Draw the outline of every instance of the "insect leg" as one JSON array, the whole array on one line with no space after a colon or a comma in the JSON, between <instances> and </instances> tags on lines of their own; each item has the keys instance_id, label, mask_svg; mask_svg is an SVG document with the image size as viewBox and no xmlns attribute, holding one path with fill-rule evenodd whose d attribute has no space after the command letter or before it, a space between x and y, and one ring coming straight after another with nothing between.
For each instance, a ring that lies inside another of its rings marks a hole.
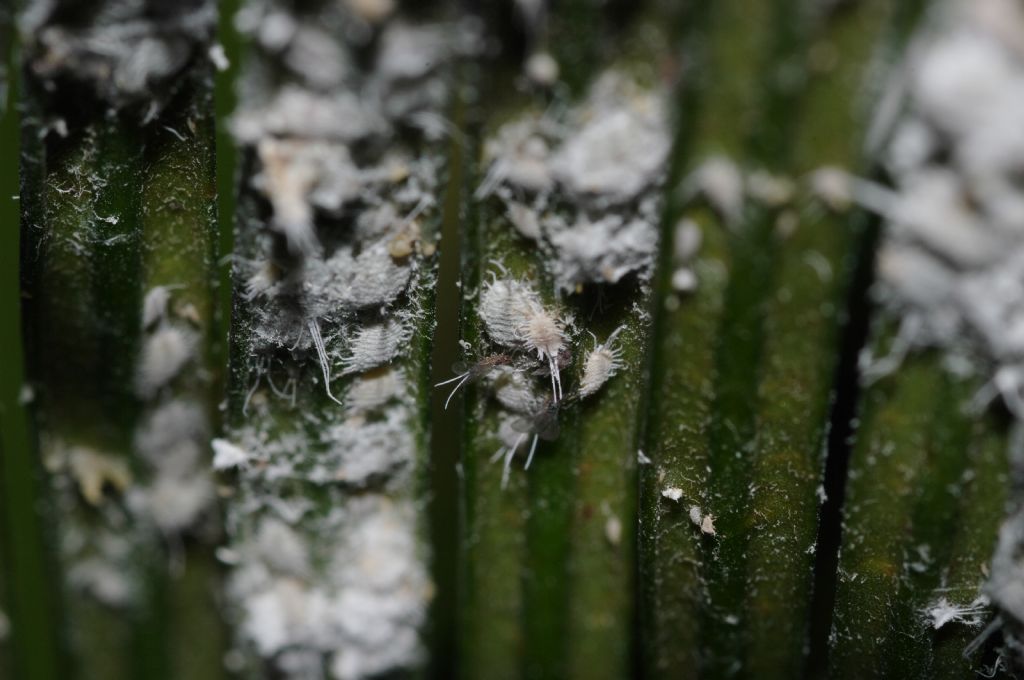
<instances>
[{"instance_id":1,"label":"insect leg","mask_svg":"<svg viewBox=\"0 0 1024 680\"><path fill-rule=\"evenodd\" d=\"M308 323L308 328L313 340L318 356L325 384L326 393L331 400L340 405L343 404L331 393L330 386L330 368L324 342L321 335L317 322L312 319Z\"/></svg>"},{"instance_id":2,"label":"insect leg","mask_svg":"<svg viewBox=\"0 0 1024 680\"><path fill-rule=\"evenodd\" d=\"M525 464L524 469L529 469L531 463L533 459L538 442L539 436L538 434L534 434L531 445L530 451L527 460Z\"/></svg>"},{"instance_id":3,"label":"insect leg","mask_svg":"<svg viewBox=\"0 0 1024 680\"><path fill-rule=\"evenodd\" d=\"M502 477L501 488L506 489L510 473L512 460L518 447L526 437L526 433L521 433L517 438L513 446L509 448L505 457Z\"/></svg>"}]
</instances>

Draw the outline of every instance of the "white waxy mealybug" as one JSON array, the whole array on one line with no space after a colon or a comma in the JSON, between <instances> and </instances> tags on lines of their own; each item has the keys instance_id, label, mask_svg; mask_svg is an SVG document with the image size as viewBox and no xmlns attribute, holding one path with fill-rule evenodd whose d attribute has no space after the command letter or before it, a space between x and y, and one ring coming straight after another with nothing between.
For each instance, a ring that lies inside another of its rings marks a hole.
<instances>
[{"instance_id":1,"label":"white waxy mealybug","mask_svg":"<svg viewBox=\"0 0 1024 680\"><path fill-rule=\"evenodd\" d=\"M536 413L544 403L544 398L537 393L532 376L512 366L502 366L497 368L488 375L488 382L491 394L494 398L504 409L517 414L529 414Z\"/></svg>"},{"instance_id":2,"label":"white waxy mealybug","mask_svg":"<svg viewBox=\"0 0 1024 680\"><path fill-rule=\"evenodd\" d=\"M501 488L506 489L509 478L512 461L516 452L529 434L533 436L524 469L529 469L535 454L539 440L551 441L556 440L559 432L558 417L558 404L550 399L534 414L528 418L521 418L511 422L511 428L518 433L512 445L500 447L490 460L493 463L504 457Z\"/></svg>"},{"instance_id":3,"label":"white waxy mealybug","mask_svg":"<svg viewBox=\"0 0 1024 680\"><path fill-rule=\"evenodd\" d=\"M617 337L624 327L619 326L607 339L603 344L597 344L585 360L584 371L579 390L579 394L581 398L592 395L602 387L621 367L621 349L615 345Z\"/></svg>"},{"instance_id":4,"label":"white waxy mealybug","mask_svg":"<svg viewBox=\"0 0 1024 680\"><path fill-rule=\"evenodd\" d=\"M563 324L557 316L545 308L536 292L523 283L508 279L495 278L481 292L479 312L488 335L497 344L509 347L522 347L537 354L538 359L547 363L550 372L553 398L556 402L561 398L562 393L558 363L558 357L565 344Z\"/></svg>"},{"instance_id":5,"label":"white waxy mealybug","mask_svg":"<svg viewBox=\"0 0 1024 680\"><path fill-rule=\"evenodd\" d=\"M714 516L711 514L703 514L699 506L694 505L689 508L689 517L692 523L705 535L712 536L716 536L716 530L714 526Z\"/></svg>"},{"instance_id":6,"label":"white waxy mealybug","mask_svg":"<svg viewBox=\"0 0 1024 680\"><path fill-rule=\"evenodd\" d=\"M562 390L558 362L558 358L565 341L564 331L560 320L538 304L530 307L517 329L521 336L524 344L530 350L536 352L538 359L547 362L551 377L553 398L556 403L562 397Z\"/></svg>"},{"instance_id":7,"label":"white waxy mealybug","mask_svg":"<svg viewBox=\"0 0 1024 680\"><path fill-rule=\"evenodd\" d=\"M509 279L499 279L495 277L492 281L485 285L480 297L479 313L489 337L497 344L508 347L517 347L522 343L517 330L529 308L540 304L537 294L523 283Z\"/></svg>"},{"instance_id":8,"label":"white waxy mealybug","mask_svg":"<svg viewBox=\"0 0 1024 680\"><path fill-rule=\"evenodd\" d=\"M401 353L404 345L410 340L411 330L400 320L390 319L383 322L365 325L354 332L349 341L349 355L343 358L343 374L361 373L388 363Z\"/></svg>"}]
</instances>

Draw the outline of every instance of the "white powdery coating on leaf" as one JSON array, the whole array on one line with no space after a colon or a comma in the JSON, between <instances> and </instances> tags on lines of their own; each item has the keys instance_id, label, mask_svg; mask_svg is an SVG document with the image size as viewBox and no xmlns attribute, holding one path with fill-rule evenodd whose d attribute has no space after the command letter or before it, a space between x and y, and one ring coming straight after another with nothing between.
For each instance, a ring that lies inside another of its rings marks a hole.
<instances>
[{"instance_id":1,"label":"white powdery coating on leaf","mask_svg":"<svg viewBox=\"0 0 1024 680\"><path fill-rule=\"evenodd\" d=\"M604 201L619 202L633 199L644 189L655 182L663 171L670 147L665 103L658 94L639 91L636 85L614 71L602 75L594 86L583 112L585 124L556 151L551 162L553 175L567 190L581 196L598 197Z\"/></svg>"},{"instance_id":2,"label":"white powdery coating on leaf","mask_svg":"<svg viewBox=\"0 0 1024 680\"><path fill-rule=\"evenodd\" d=\"M911 347L938 346L948 351L949 361L992 378L982 392L989 401L998 394L1018 420L1024 420L1024 195L1020 182L1024 159L1024 10L1013 0L952 0L942 4L933 24L918 37L892 91L899 106L885 108L880 119L891 128L884 155L894 186L892 190L850 179L844 188L854 200L884 216L887 223L878 266L882 302L902 316L902 326L890 357L870 361L866 375L885 375ZM1019 556L1024 539L1019 513L1004 523L986 591L1003 611L1020 621L1024 620L1024 603ZM987 603L979 599L967 605L956 605L943 596L923 611L923 618L936 630L954 622L973 626L983 622Z\"/></svg>"},{"instance_id":3,"label":"white powdery coating on leaf","mask_svg":"<svg viewBox=\"0 0 1024 680\"><path fill-rule=\"evenodd\" d=\"M738 166L730 158L723 156L712 156L703 161L687 178L684 183L684 192L689 195L701 195L714 210L732 227L741 221L745 200L744 178Z\"/></svg>"},{"instance_id":4,"label":"white powdery coating on leaf","mask_svg":"<svg viewBox=\"0 0 1024 680\"><path fill-rule=\"evenodd\" d=\"M329 428L322 434L322 441L330 447L327 455L308 475L309 480L322 482L337 481L356 486L364 486L373 480L394 474L400 468L411 465L415 444L409 420L401 408L389 409L386 420L367 422L355 418Z\"/></svg>"},{"instance_id":5,"label":"white powdery coating on leaf","mask_svg":"<svg viewBox=\"0 0 1024 680\"><path fill-rule=\"evenodd\" d=\"M409 81L423 78L444 61L449 53L453 37L446 27L435 25L415 25L398 22L390 23L381 36L381 43L376 62L376 71L383 80L390 81Z\"/></svg>"},{"instance_id":6,"label":"white powdery coating on leaf","mask_svg":"<svg viewBox=\"0 0 1024 680\"><path fill-rule=\"evenodd\" d=\"M913 346L937 345L979 356L1000 372L1024 370L1024 194L1017 179L1024 170L1024 134L1019 123L1024 116L1024 17L1020 8L1004 0L947 3L937 27L918 38L902 74L905 99L902 118L895 122L885 155L896 186L891 190L851 178L845 182L852 198L887 218L886 236L879 255L880 288L884 301L901 312ZM1016 397L1006 398L1012 409Z\"/></svg>"},{"instance_id":7,"label":"white powdery coating on leaf","mask_svg":"<svg viewBox=\"0 0 1024 680\"><path fill-rule=\"evenodd\" d=\"M240 547L242 559L229 584L235 598L243 607L242 634L267 658L290 649L320 653L329 657L332 677L342 680L367 678L415 664L422 658L423 650L418 631L424 621L431 587L417 549L415 509L411 504L372 494L349 499L321 529L331 533L330 549L319 557L323 562L314 578L309 578L311 553L317 546L304 546L301 537L280 522L262 522L255 540Z\"/></svg>"},{"instance_id":8,"label":"white powdery coating on leaf","mask_svg":"<svg viewBox=\"0 0 1024 680\"><path fill-rule=\"evenodd\" d=\"M313 224L313 208L315 203L334 210L359 196L362 189L362 181L358 170L351 160L346 145L323 142L313 144L295 140L280 140L268 137L260 139L257 148L262 170L254 182L266 193L272 204L274 216L271 226L285 237L293 254L308 256L315 254L319 247Z\"/></svg>"},{"instance_id":9,"label":"white powdery coating on leaf","mask_svg":"<svg viewBox=\"0 0 1024 680\"><path fill-rule=\"evenodd\" d=\"M527 205L511 199L506 202L506 206L509 219L515 228L525 237L532 240L538 240L542 235L540 221L537 214Z\"/></svg>"},{"instance_id":10,"label":"white powdery coating on leaf","mask_svg":"<svg viewBox=\"0 0 1024 680\"><path fill-rule=\"evenodd\" d=\"M652 261L657 248L658 234L652 223L645 219L634 219L627 222L617 215L610 215L593 222L582 216L570 227L554 231L549 238L558 256L557 275L557 288L570 293L580 284L588 282L617 283L628 274L646 268Z\"/></svg>"},{"instance_id":11,"label":"white powdery coating on leaf","mask_svg":"<svg viewBox=\"0 0 1024 680\"><path fill-rule=\"evenodd\" d=\"M395 369L388 368L376 374L365 375L354 382L346 395L346 403L351 413L363 413L376 410L385 405L390 401L399 397L406 391L407 386L401 372Z\"/></svg>"},{"instance_id":12,"label":"white powdery coating on leaf","mask_svg":"<svg viewBox=\"0 0 1024 680\"><path fill-rule=\"evenodd\" d=\"M91 85L97 94L117 105L153 99L156 91L183 70L194 56L209 48L216 26L216 4L209 0L182 4L173 11L156 11L147 3L108 0L98 3L94 12L99 19L92 22L70 22L63 24L67 2L32 2L21 16L20 33L27 38L27 66L37 76L45 80L68 77Z\"/></svg>"},{"instance_id":13,"label":"white powdery coating on leaf","mask_svg":"<svg viewBox=\"0 0 1024 680\"><path fill-rule=\"evenodd\" d=\"M134 598L135 591L131 580L123 573L117 565L103 558L89 558L75 562L68 570L67 577L69 584L74 588L87 593L101 603L111 607L121 607L128 606Z\"/></svg>"},{"instance_id":14,"label":"white powdery coating on leaf","mask_svg":"<svg viewBox=\"0 0 1024 680\"><path fill-rule=\"evenodd\" d=\"M666 487L661 491L661 495L666 498L673 501L678 501L683 497L683 492L681 488L675 487Z\"/></svg>"},{"instance_id":15,"label":"white powdery coating on leaf","mask_svg":"<svg viewBox=\"0 0 1024 680\"><path fill-rule=\"evenodd\" d=\"M418 318L418 290L433 286L428 224L437 214L438 181L444 178L444 151L423 142L458 133L445 118L451 80L441 71L474 40L475 31L466 25L404 25L391 1L353 0L284 9L280 4L244 9L239 19L259 54L288 85L265 81L256 68L233 128L238 139L256 152L259 165L253 184L271 204L272 220L251 219L246 263L254 275L250 289L253 378L245 427L234 430L222 461L238 468L228 513L230 577L229 600L240 618L238 657L249 653L284 677L356 679L404 674L424 660L420 635L431 593L412 476L418 450L414 387L391 362L416 353L410 343ZM362 375L333 383L336 403L311 408L287 388L305 385L306 368L330 386L336 363L344 374ZM292 400L289 428L273 417ZM284 388L275 369L277 360L289 370ZM304 492L316 484L315 505ZM406 132L419 138L408 146Z\"/></svg>"},{"instance_id":16,"label":"white powdery coating on leaf","mask_svg":"<svg viewBox=\"0 0 1024 680\"><path fill-rule=\"evenodd\" d=\"M385 306L393 302L408 286L412 273L411 265L398 265L389 253L386 242L379 240L353 258L352 248L346 247L339 248L326 260L311 258L307 261L304 272L305 297L307 312L315 317L325 317L340 309L354 310Z\"/></svg>"},{"instance_id":17,"label":"white powdery coating on leaf","mask_svg":"<svg viewBox=\"0 0 1024 680\"><path fill-rule=\"evenodd\" d=\"M489 195L499 183L506 182L518 188L533 192L542 192L550 189L553 182L549 165L550 147L543 134L543 122L533 117L503 125L495 137L485 142L484 156L491 164L483 183L475 193L478 199Z\"/></svg>"},{"instance_id":18,"label":"white powdery coating on leaf","mask_svg":"<svg viewBox=\"0 0 1024 680\"><path fill-rule=\"evenodd\" d=\"M313 92L294 85L285 85L264 108L241 110L232 121L232 131L239 141L246 144L256 144L266 136L324 140L351 143L386 131L385 122L353 93L347 91L331 95Z\"/></svg>"},{"instance_id":19,"label":"white powdery coating on leaf","mask_svg":"<svg viewBox=\"0 0 1024 680\"><path fill-rule=\"evenodd\" d=\"M990 610L988 598L983 595L964 605L958 605L950 602L944 595L925 609L924 616L934 630L938 630L949 624L955 623L965 625L969 627L978 627L983 623Z\"/></svg>"},{"instance_id":20,"label":"white powdery coating on leaf","mask_svg":"<svg viewBox=\"0 0 1024 680\"><path fill-rule=\"evenodd\" d=\"M148 479L145 484L132 487L127 494L126 504L140 516L148 517L166 532L182 531L195 523L214 501L214 486L207 472L206 447L210 433L208 417L199 403L177 399L166 399L151 408L141 420L134 433L134 444L140 458L148 464Z\"/></svg>"},{"instance_id":21,"label":"white powdery coating on leaf","mask_svg":"<svg viewBox=\"0 0 1024 680\"><path fill-rule=\"evenodd\" d=\"M137 572L134 568L136 561L135 545L128 536L115 534L110 531L99 531L93 526L87 535L85 526L79 526L77 532L63 534L61 542L62 553L69 566L66 577L70 586L93 597L102 604L112 607L130 606L139 593L140 585Z\"/></svg>"},{"instance_id":22,"label":"white powdery coating on leaf","mask_svg":"<svg viewBox=\"0 0 1024 680\"><path fill-rule=\"evenodd\" d=\"M149 398L176 377L195 354L196 334L190 330L175 326L162 326L144 339L142 351L137 364L135 380L135 390L137 395L143 398Z\"/></svg>"},{"instance_id":23,"label":"white powdery coating on leaf","mask_svg":"<svg viewBox=\"0 0 1024 680\"><path fill-rule=\"evenodd\" d=\"M136 450L151 465L177 467L167 460L167 452L186 444L198 447L208 438L209 426L207 417L201 405L195 402L176 399L171 399L157 406L145 415L135 431L133 439ZM186 462L190 466L198 462L198 450L195 459Z\"/></svg>"},{"instance_id":24,"label":"white powdery coating on leaf","mask_svg":"<svg viewBox=\"0 0 1024 680\"><path fill-rule=\"evenodd\" d=\"M217 438L212 440L211 445L214 451L213 468L219 471L242 466L247 464L252 456L245 450L224 439Z\"/></svg>"},{"instance_id":25,"label":"white powdery coating on leaf","mask_svg":"<svg viewBox=\"0 0 1024 680\"><path fill-rule=\"evenodd\" d=\"M664 92L645 90L628 76L610 70L597 79L584 102L560 115L528 116L501 126L497 134L486 142L484 156L490 168L476 195L481 199L496 193L505 204L510 224L526 238L537 241L553 256L547 263L559 293L572 293L587 284L615 285L631 273L649 274L657 247L661 197L657 190L663 181L670 144Z\"/></svg>"},{"instance_id":26,"label":"white powdery coating on leaf","mask_svg":"<svg viewBox=\"0 0 1024 680\"><path fill-rule=\"evenodd\" d=\"M410 338L412 331L408 324L396 319L390 319L384 322L364 326L358 329L349 341L348 354L343 361L343 374L359 373L386 364L401 354Z\"/></svg>"},{"instance_id":27,"label":"white powdery coating on leaf","mask_svg":"<svg viewBox=\"0 0 1024 680\"><path fill-rule=\"evenodd\" d=\"M145 489L133 488L129 494L127 502L134 510L147 512L162 530L169 532L180 532L192 526L205 510L211 505L215 498L215 490L211 479L203 471L197 471L187 475L175 474L158 474Z\"/></svg>"}]
</instances>

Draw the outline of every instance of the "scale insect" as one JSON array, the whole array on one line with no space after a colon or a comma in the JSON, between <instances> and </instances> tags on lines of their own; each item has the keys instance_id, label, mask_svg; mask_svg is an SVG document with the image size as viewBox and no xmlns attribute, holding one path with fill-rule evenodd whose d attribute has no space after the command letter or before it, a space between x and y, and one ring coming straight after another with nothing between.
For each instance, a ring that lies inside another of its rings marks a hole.
<instances>
[{"instance_id":1,"label":"scale insect","mask_svg":"<svg viewBox=\"0 0 1024 680\"><path fill-rule=\"evenodd\" d=\"M520 432L512 446L500 448L491 458L492 463L504 457L501 488L506 489L509 479L512 461L516 452L528 436L532 435L531 444L524 469L529 469L535 454L539 440L550 441L557 439L559 433L558 414L559 404L553 400L548 400L541 409L531 416L517 419L512 426Z\"/></svg>"},{"instance_id":2,"label":"scale insect","mask_svg":"<svg viewBox=\"0 0 1024 680\"><path fill-rule=\"evenodd\" d=\"M565 346L566 340L562 321L542 304L537 293L524 283L509 279L500 279L496 277L483 289L480 299L480 315L489 336L497 344L513 348L520 348L537 355L539 360L547 363L550 373L553 400L557 403L562 397L559 364L560 354Z\"/></svg>"},{"instance_id":3,"label":"scale insect","mask_svg":"<svg viewBox=\"0 0 1024 680\"><path fill-rule=\"evenodd\" d=\"M563 347L565 339L564 332L560 321L540 305L531 305L518 329L524 343L529 350L536 352L538 360L548 362L551 379L553 400L556 404L562 397L562 389L559 368L559 357Z\"/></svg>"},{"instance_id":4,"label":"scale insect","mask_svg":"<svg viewBox=\"0 0 1024 680\"><path fill-rule=\"evenodd\" d=\"M578 393L580 398L584 398L593 394L601 388L621 367L621 348L616 345L617 337L624 327L620 326L610 334L604 343L597 344L596 336L590 333L595 343L595 347L588 355L584 364L584 371Z\"/></svg>"},{"instance_id":5,"label":"scale insect","mask_svg":"<svg viewBox=\"0 0 1024 680\"><path fill-rule=\"evenodd\" d=\"M460 373L454 377L436 384L435 388L458 381L446 400L444 408L446 411L451 400L462 385L469 381L480 379L499 366L506 365L511 362L512 357L508 354L498 353L483 358L468 368L464 362L456 362L452 369Z\"/></svg>"}]
</instances>

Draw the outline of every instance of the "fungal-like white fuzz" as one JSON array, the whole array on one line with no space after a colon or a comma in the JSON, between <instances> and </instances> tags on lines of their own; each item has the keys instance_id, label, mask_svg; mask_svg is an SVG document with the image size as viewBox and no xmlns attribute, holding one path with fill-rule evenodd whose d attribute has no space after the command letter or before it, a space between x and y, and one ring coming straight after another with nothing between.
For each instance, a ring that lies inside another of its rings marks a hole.
<instances>
[{"instance_id":1,"label":"fungal-like white fuzz","mask_svg":"<svg viewBox=\"0 0 1024 680\"><path fill-rule=\"evenodd\" d=\"M682 498L683 494L682 489L678 487L667 487L661 490L661 495L665 498L677 502Z\"/></svg>"},{"instance_id":2,"label":"fungal-like white fuzz","mask_svg":"<svg viewBox=\"0 0 1024 680\"><path fill-rule=\"evenodd\" d=\"M225 439L215 438L210 442L214 452L213 469L220 471L247 465L252 456L247 451Z\"/></svg>"},{"instance_id":3,"label":"fungal-like white fuzz","mask_svg":"<svg viewBox=\"0 0 1024 680\"><path fill-rule=\"evenodd\" d=\"M607 339L603 344L596 345L586 358L584 366L584 372L578 394L582 398L592 395L602 387L621 367L621 350L616 344L617 337L624 327L619 326Z\"/></svg>"},{"instance_id":4,"label":"fungal-like white fuzz","mask_svg":"<svg viewBox=\"0 0 1024 680\"><path fill-rule=\"evenodd\" d=\"M958 604L952 603L944 596L930 604L923 612L924 618L935 630L939 630L948 624L957 623L972 627L980 626L990 611L988 598L983 595L966 604Z\"/></svg>"}]
</instances>

